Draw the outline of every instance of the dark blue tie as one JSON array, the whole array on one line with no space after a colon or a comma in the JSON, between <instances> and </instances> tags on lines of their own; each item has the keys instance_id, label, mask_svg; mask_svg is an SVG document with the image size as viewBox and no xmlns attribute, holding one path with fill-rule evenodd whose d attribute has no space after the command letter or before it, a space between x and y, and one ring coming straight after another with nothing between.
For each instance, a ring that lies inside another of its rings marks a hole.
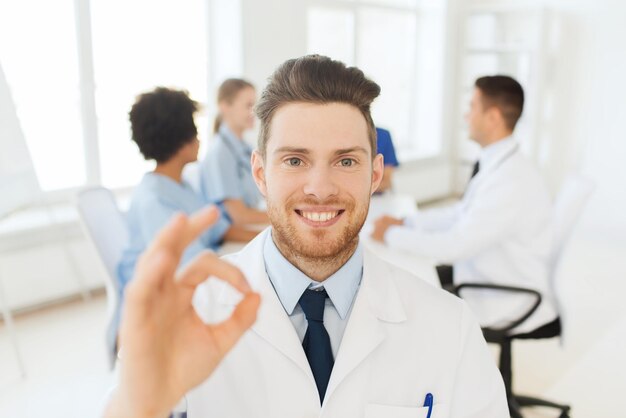
<instances>
[{"instance_id":1,"label":"dark blue tie","mask_svg":"<svg viewBox=\"0 0 626 418\"><path fill-rule=\"evenodd\" d=\"M472 173L470 179L471 179L477 175L480 169L480 164L477 160L473 167Z\"/></svg>"},{"instance_id":2,"label":"dark blue tie","mask_svg":"<svg viewBox=\"0 0 626 418\"><path fill-rule=\"evenodd\" d=\"M301 307L305 314L308 325L302 344L313 374L317 387L320 398L322 404L334 363L330 340L328 333L324 327L323 320L325 301L328 296L325 290L317 291L307 289L302 295L299 301Z\"/></svg>"}]
</instances>

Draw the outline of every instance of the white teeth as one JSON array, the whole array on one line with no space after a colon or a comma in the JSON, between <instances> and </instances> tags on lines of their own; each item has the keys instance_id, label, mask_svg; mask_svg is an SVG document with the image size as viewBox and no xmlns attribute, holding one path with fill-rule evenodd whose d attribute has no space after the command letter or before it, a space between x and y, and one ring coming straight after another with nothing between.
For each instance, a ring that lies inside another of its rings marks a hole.
<instances>
[{"instance_id":1,"label":"white teeth","mask_svg":"<svg viewBox=\"0 0 626 418\"><path fill-rule=\"evenodd\" d=\"M338 211L335 211L331 212L302 212L302 216L312 221L317 222L325 222L331 219L332 219L338 215Z\"/></svg>"}]
</instances>

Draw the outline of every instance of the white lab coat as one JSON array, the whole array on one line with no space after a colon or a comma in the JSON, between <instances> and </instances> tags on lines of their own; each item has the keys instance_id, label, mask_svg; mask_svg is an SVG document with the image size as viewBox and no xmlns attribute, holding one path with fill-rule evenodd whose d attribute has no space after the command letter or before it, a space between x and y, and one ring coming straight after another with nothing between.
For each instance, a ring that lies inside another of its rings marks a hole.
<instances>
[{"instance_id":1,"label":"white lab coat","mask_svg":"<svg viewBox=\"0 0 626 418\"><path fill-rule=\"evenodd\" d=\"M435 259L442 263L454 264L454 284L481 282L530 288L542 293L543 300L537 311L523 324L516 328L517 332L529 331L553 320L557 316L548 277L552 240L552 211L550 195L537 169L522 155L516 142L510 138L498 146L496 153L481 163L480 171L470 182L462 200L456 204L448 207L419 212L404 221L407 226L391 227L385 235L385 242L392 248L402 249ZM467 291L462 295L483 326L494 326L503 325L527 311L532 301L528 296L520 296L487 290L483 291Z\"/></svg>"},{"instance_id":2,"label":"white lab coat","mask_svg":"<svg viewBox=\"0 0 626 418\"><path fill-rule=\"evenodd\" d=\"M262 301L256 322L227 356L210 378L187 395L188 418L211 417L259 417L284 418L309 417L426 418L428 409L423 406L427 392L433 394L435 404L431 418L505 418L508 414L502 380L476 322L464 302L381 260L367 250L364 254L363 278L337 355L324 402L321 407L313 376L298 337L266 274L263 259L263 241L269 232L268 228L240 252L225 258L241 268L254 289L261 293ZM194 296L194 307L206 323L226 318L240 296L217 280L209 280L201 285Z\"/></svg>"}]
</instances>

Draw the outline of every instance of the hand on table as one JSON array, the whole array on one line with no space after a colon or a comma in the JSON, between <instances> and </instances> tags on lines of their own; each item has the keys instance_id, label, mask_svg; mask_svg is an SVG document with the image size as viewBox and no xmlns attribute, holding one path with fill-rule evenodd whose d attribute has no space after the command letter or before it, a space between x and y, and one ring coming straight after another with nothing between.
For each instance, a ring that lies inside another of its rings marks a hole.
<instances>
[{"instance_id":1,"label":"hand on table","mask_svg":"<svg viewBox=\"0 0 626 418\"><path fill-rule=\"evenodd\" d=\"M390 226L397 225L403 225L403 220L389 216L383 216L379 218L374 222L374 229L371 234L371 238L377 241L384 242L384 235L387 230Z\"/></svg>"}]
</instances>

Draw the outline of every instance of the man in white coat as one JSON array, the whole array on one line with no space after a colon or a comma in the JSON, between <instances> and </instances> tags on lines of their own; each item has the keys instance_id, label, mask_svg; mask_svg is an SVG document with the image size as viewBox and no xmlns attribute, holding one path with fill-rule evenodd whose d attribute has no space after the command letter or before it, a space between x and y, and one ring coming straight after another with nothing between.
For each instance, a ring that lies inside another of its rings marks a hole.
<instances>
[{"instance_id":1,"label":"man in white coat","mask_svg":"<svg viewBox=\"0 0 626 418\"><path fill-rule=\"evenodd\" d=\"M512 135L516 124L522 113L524 100L523 89L517 81L508 76L488 76L477 79L466 119L469 127L470 138L481 146L480 157L474 168L468 187L461 201L451 206L421 211L403 220L387 217L378 218L372 238L385 242L391 248L405 250L435 259L441 263L453 264L453 269L437 268L443 284L482 283L528 288L543 294L542 302L536 312L515 330L521 332L530 331L557 320L548 279L551 248L551 200L548 190L537 169L519 150L519 145ZM468 290L462 294L483 326L505 326L530 308L533 297L504 291L482 290Z\"/></svg>"},{"instance_id":2,"label":"man in white coat","mask_svg":"<svg viewBox=\"0 0 626 418\"><path fill-rule=\"evenodd\" d=\"M477 324L463 301L378 258L359 243L359 233L367 214L371 195L377 188L383 173L382 157L376 154L375 128L370 115L370 105L381 89L359 70L322 56L309 56L287 61L274 72L256 110L261 122L258 150L252 156L252 170L256 183L266 199L271 226L239 253L220 259L206 253L176 273L178 261L185 246L216 216L211 210L188 218L178 216L159 236L140 261L135 277L129 284L121 332L121 380L108 405L106 417L165 417L182 397L189 417L340 417L503 418L509 416L503 383ZM205 279L215 275L227 283Z\"/></svg>"}]
</instances>

